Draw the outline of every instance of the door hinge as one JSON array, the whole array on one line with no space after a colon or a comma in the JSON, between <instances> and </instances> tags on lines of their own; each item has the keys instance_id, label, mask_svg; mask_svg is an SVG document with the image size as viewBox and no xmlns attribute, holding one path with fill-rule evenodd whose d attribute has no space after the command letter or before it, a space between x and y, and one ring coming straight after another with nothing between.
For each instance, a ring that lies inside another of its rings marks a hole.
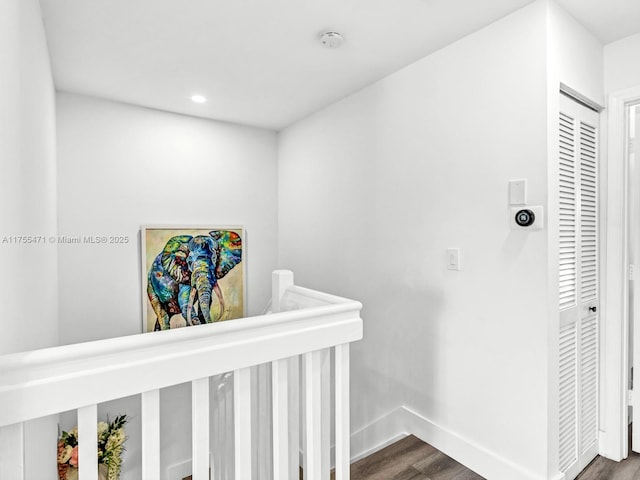
<instances>
[{"instance_id":1,"label":"door hinge","mask_svg":"<svg viewBox=\"0 0 640 480\"><path fill-rule=\"evenodd\" d=\"M635 279L635 268L634 264L629 264L628 269L628 277L630 281L636 280Z\"/></svg>"},{"instance_id":2,"label":"door hinge","mask_svg":"<svg viewBox=\"0 0 640 480\"><path fill-rule=\"evenodd\" d=\"M627 397L628 405L633 405L633 390L628 390L628 395Z\"/></svg>"}]
</instances>

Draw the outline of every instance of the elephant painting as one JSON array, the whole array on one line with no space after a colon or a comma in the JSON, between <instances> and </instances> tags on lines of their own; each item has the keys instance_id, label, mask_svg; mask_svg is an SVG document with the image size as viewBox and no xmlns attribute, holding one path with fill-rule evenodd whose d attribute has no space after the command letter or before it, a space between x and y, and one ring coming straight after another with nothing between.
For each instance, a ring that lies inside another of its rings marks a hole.
<instances>
[{"instance_id":1,"label":"elephant painting","mask_svg":"<svg viewBox=\"0 0 640 480\"><path fill-rule=\"evenodd\" d=\"M220 321L226 317L235 318L242 315L242 306L238 307L238 297L242 298L242 279L240 274L240 285L237 284L228 289L232 293L231 305L227 305L225 295L219 282L242 261L242 235L236 230L205 230L180 234L175 230L159 230L162 232L173 233L156 256L148 258L147 263L153 258L147 270L147 296L155 318L154 331L172 328L172 318L177 315L182 322L188 326ZM235 304L236 314L230 313ZM216 300L219 308L213 309ZM158 249L149 252L152 256ZM147 243L150 234L147 230ZM147 321L148 329L151 322Z\"/></svg>"}]
</instances>

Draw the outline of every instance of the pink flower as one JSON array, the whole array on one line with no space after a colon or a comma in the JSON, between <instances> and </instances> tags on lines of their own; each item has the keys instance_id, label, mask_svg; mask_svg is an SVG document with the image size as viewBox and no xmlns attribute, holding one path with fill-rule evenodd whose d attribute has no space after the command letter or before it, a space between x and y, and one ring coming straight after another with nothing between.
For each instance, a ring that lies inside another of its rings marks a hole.
<instances>
[{"instance_id":1,"label":"pink flower","mask_svg":"<svg viewBox=\"0 0 640 480\"><path fill-rule=\"evenodd\" d=\"M72 466L77 467L78 465L78 446L74 446L72 451L70 461L69 459L69 464Z\"/></svg>"}]
</instances>

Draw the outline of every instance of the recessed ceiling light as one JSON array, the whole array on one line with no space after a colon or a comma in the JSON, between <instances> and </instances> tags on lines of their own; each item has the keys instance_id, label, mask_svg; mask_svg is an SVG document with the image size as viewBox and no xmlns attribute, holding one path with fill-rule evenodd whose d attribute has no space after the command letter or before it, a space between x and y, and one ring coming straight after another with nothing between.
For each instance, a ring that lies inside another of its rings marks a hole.
<instances>
[{"instance_id":1,"label":"recessed ceiling light","mask_svg":"<svg viewBox=\"0 0 640 480\"><path fill-rule=\"evenodd\" d=\"M201 95L193 95L191 98L192 101L196 103L204 103L207 101L206 97L205 97Z\"/></svg>"}]
</instances>

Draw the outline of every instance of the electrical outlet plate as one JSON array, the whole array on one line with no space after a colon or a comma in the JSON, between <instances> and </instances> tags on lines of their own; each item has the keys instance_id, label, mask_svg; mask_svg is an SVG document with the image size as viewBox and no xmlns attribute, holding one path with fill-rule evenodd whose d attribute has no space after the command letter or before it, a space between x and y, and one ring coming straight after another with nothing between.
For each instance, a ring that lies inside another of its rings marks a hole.
<instances>
[{"instance_id":1,"label":"electrical outlet plate","mask_svg":"<svg viewBox=\"0 0 640 480\"><path fill-rule=\"evenodd\" d=\"M539 206L521 205L523 206L510 207L510 223L511 229L516 230L540 230L544 228L544 210L543 206ZM535 216L535 220L533 224L529 226L525 227L518 225L515 220L516 215L519 211L524 209L529 210L533 212Z\"/></svg>"}]
</instances>

